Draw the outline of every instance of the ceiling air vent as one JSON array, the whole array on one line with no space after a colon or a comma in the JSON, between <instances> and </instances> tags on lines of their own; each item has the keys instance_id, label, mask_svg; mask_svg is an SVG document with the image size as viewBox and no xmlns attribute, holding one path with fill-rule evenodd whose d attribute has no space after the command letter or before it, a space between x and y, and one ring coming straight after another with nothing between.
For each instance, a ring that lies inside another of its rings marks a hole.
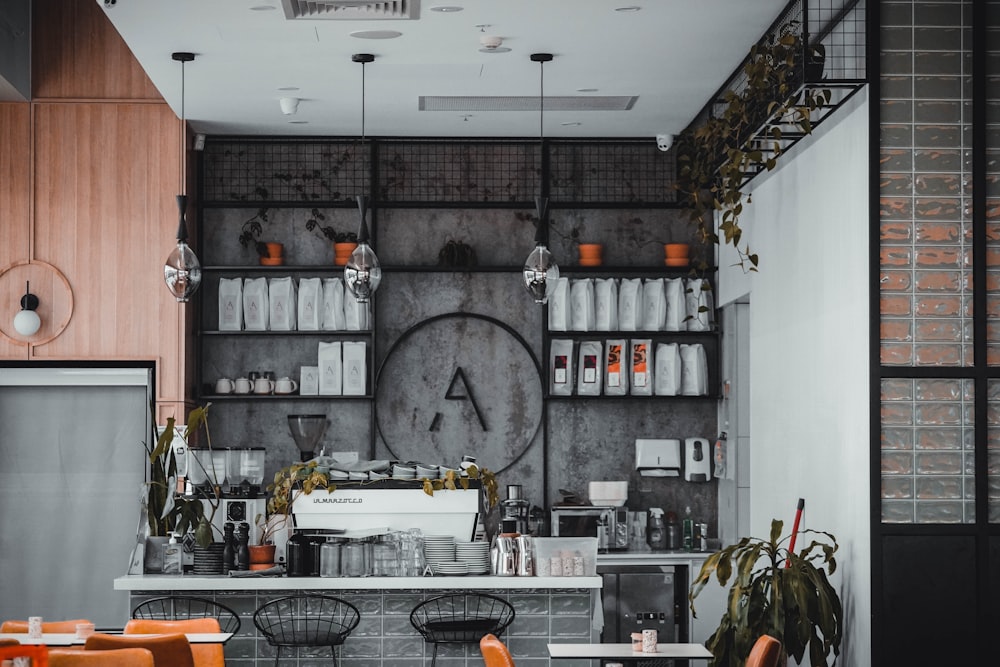
<instances>
[{"instance_id":1,"label":"ceiling air vent","mask_svg":"<svg viewBox=\"0 0 1000 667\"><path fill-rule=\"evenodd\" d=\"M281 0L286 19L293 20L344 20L415 19L419 18L419 0L372 1L360 0Z\"/></svg>"},{"instance_id":2,"label":"ceiling air vent","mask_svg":"<svg viewBox=\"0 0 1000 667\"><path fill-rule=\"evenodd\" d=\"M539 98L535 96L419 96L419 111L461 111L465 112L484 111L539 111ZM637 96L545 96L544 111L629 111L637 100Z\"/></svg>"}]
</instances>

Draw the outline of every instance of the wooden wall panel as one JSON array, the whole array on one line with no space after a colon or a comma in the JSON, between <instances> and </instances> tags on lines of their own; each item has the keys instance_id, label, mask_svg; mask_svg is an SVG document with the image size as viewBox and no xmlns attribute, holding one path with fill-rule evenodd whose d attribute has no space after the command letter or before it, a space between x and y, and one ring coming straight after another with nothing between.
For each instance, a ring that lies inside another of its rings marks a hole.
<instances>
[{"instance_id":1,"label":"wooden wall panel","mask_svg":"<svg viewBox=\"0 0 1000 667\"><path fill-rule=\"evenodd\" d=\"M0 108L0 271L27 257L30 219L30 108L28 103L1 103ZM15 343L0 335L0 358L17 359L27 359L29 350L27 346ZM16 301L12 303L0 303L0 317L7 321L12 319L19 307Z\"/></svg>"},{"instance_id":2,"label":"wooden wall panel","mask_svg":"<svg viewBox=\"0 0 1000 667\"><path fill-rule=\"evenodd\" d=\"M187 308L176 303L163 284L162 266L173 245L177 219L175 196L180 186L180 123L166 104L39 103L35 104L35 213L34 234L35 258L56 265L68 279L74 294L75 312L64 334L33 351L36 358L156 359L160 400L179 401L184 396Z\"/></svg>"},{"instance_id":3,"label":"wooden wall panel","mask_svg":"<svg viewBox=\"0 0 1000 667\"><path fill-rule=\"evenodd\" d=\"M32 98L46 98L160 100L159 94L99 5L95 0L33 0L33 41Z\"/></svg>"}]
</instances>

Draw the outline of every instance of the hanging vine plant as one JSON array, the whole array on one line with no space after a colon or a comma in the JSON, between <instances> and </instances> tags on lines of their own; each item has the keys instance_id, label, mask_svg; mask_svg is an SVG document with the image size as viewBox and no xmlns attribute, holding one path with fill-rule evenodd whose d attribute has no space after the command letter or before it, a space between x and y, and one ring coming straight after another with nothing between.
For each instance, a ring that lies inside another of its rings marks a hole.
<instances>
[{"instance_id":1,"label":"hanging vine plant","mask_svg":"<svg viewBox=\"0 0 1000 667\"><path fill-rule=\"evenodd\" d=\"M743 86L738 90L727 90L719 102L721 110L699 126L686 129L677 139L678 161L677 186L702 243L731 244L737 252L740 266L746 271L757 271L758 257L746 243L742 245L743 229L739 223L744 204L752 200L743 191L744 186L756 174L774 169L794 134L808 135L812 132L815 113L828 104L831 98L831 90L801 86L805 66L803 46L796 21L792 21L753 47L742 69ZM809 67L821 66L824 53L821 44L809 49ZM720 214L716 232L715 212Z\"/></svg>"}]
</instances>

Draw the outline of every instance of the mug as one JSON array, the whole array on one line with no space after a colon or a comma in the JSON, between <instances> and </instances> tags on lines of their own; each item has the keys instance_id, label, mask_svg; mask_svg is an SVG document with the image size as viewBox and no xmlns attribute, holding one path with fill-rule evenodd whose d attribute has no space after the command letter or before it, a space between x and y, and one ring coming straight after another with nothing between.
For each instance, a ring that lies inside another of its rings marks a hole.
<instances>
[{"instance_id":1,"label":"mug","mask_svg":"<svg viewBox=\"0 0 1000 667\"><path fill-rule=\"evenodd\" d=\"M234 389L235 393L240 394L248 394L252 389L252 384L250 380L246 378L241 378L234 380Z\"/></svg>"},{"instance_id":2,"label":"mug","mask_svg":"<svg viewBox=\"0 0 1000 667\"><path fill-rule=\"evenodd\" d=\"M77 639L85 639L90 636L95 632L95 623L86 622L84 623L78 623L74 626L76 631L75 635Z\"/></svg>"},{"instance_id":3,"label":"mug","mask_svg":"<svg viewBox=\"0 0 1000 667\"><path fill-rule=\"evenodd\" d=\"M229 394L234 390L235 386L233 381L227 378L220 378L215 385L215 392L218 394Z\"/></svg>"},{"instance_id":4,"label":"mug","mask_svg":"<svg viewBox=\"0 0 1000 667\"><path fill-rule=\"evenodd\" d=\"M254 393L259 394L271 394L274 390L274 382L271 380L264 377L259 377L254 383Z\"/></svg>"},{"instance_id":5,"label":"mug","mask_svg":"<svg viewBox=\"0 0 1000 667\"><path fill-rule=\"evenodd\" d=\"M656 629L642 629L642 653L656 653L657 651L658 633Z\"/></svg>"},{"instance_id":6,"label":"mug","mask_svg":"<svg viewBox=\"0 0 1000 667\"><path fill-rule=\"evenodd\" d=\"M294 392L298 389L298 383L290 378L287 377L283 377L274 382L274 391L278 394L290 394Z\"/></svg>"}]
</instances>

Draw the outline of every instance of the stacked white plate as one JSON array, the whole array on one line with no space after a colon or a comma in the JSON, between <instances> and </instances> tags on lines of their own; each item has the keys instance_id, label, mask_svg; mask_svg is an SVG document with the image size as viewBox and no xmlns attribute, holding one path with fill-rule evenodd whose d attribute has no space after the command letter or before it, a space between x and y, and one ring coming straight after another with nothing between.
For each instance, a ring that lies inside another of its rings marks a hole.
<instances>
[{"instance_id":1,"label":"stacked white plate","mask_svg":"<svg viewBox=\"0 0 1000 667\"><path fill-rule=\"evenodd\" d=\"M416 479L416 471L415 467L396 464L392 465L392 479Z\"/></svg>"},{"instance_id":2,"label":"stacked white plate","mask_svg":"<svg viewBox=\"0 0 1000 667\"><path fill-rule=\"evenodd\" d=\"M436 575L451 576L462 576L470 573L467 562L453 561L451 562L442 562L432 567Z\"/></svg>"},{"instance_id":3,"label":"stacked white plate","mask_svg":"<svg viewBox=\"0 0 1000 667\"><path fill-rule=\"evenodd\" d=\"M489 574L490 570L489 549L488 543L481 541L476 542L457 542L455 545L455 560L460 563L464 563L467 567L468 574Z\"/></svg>"},{"instance_id":4,"label":"stacked white plate","mask_svg":"<svg viewBox=\"0 0 1000 667\"><path fill-rule=\"evenodd\" d=\"M438 574L438 566L444 563L453 563L457 560L455 556L456 550L454 536L448 535L425 535L423 539L425 560L435 574Z\"/></svg>"}]
</instances>

